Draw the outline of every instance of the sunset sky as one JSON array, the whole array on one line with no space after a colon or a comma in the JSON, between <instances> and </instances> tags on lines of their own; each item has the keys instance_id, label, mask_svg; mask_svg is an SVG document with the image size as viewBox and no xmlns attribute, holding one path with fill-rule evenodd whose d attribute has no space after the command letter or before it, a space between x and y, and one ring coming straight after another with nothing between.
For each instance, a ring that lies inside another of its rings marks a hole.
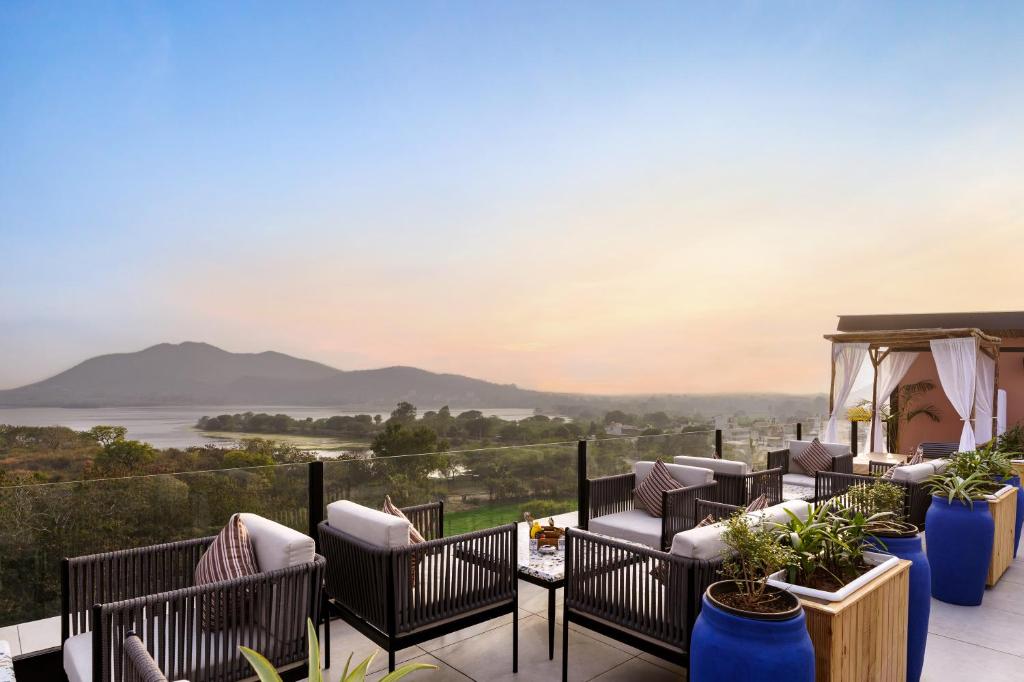
<instances>
[{"instance_id":1,"label":"sunset sky","mask_svg":"<svg viewBox=\"0 0 1024 682\"><path fill-rule=\"evenodd\" d=\"M41 379L95 354L136 350L163 341L201 340L235 351L278 350L346 369L405 364L549 390L604 392L828 391L827 334L841 313L1024 309L1024 3L800 3L516 2L272 3L0 3L0 389Z\"/></svg>"}]
</instances>

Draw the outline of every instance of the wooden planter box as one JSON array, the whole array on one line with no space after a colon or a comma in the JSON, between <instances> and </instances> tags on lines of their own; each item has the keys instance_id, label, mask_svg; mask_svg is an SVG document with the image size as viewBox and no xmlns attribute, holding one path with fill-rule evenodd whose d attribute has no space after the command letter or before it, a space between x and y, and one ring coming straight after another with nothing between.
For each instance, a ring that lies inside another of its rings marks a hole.
<instances>
[{"instance_id":1,"label":"wooden planter box","mask_svg":"<svg viewBox=\"0 0 1024 682\"><path fill-rule=\"evenodd\" d=\"M996 493L996 500L989 500L989 508L995 524L995 534L992 555L987 576L986 585L990 587L996 584L1013 561L1013 554L1015 530L1017 487L1008 486Z\"/></svg>"},{"instance_id":2,"label":"wooden planter box","mask_svg":"<svg viewBox=\"0 0 1024 682\"><path fill-rule=\"evenodd\" d=\"M801 597L809 632L815 651L816 682L906 682L909 584L909 561L901 560L898 565L880 576L841 602L827 602Z\"/></svg>"}]
</instances>

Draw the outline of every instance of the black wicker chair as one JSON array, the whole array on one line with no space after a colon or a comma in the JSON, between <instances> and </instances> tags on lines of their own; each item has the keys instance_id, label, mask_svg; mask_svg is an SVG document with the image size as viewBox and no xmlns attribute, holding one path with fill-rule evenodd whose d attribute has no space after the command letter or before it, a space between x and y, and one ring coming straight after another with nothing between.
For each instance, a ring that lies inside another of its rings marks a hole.
<instances>
[{"instance_id":1,"label":"black wicker chair","mask_svg":"<svg viewBox=\"0 0 1024 682\"><path fill-rule=\"evenodd\" d=\"M932 495L927 491L925 481L889 481L894 483L905 484L908 489L908 522L912 523L920 529L924 529L926 515L932 501ZM869 474L873 477L878 477L885 473L892 465L882 462L869 462Z\"/></svg>"},{"instance_id":2,"label":"black wicker chair","mask_svg":"<svg viewBox=\"0 0 1024 682\"><path fill-rule=\"evenodd\" d=\"M920 453L927 459L946 458L956 453L959 449L959 442L920 442L915 451Z\"/></svg>"},{"instance_id":3,"label":"black wicker chair","mask_svg":"<svg viewBox=\"0 0 1024 682\"><path fill-rule=\"evenodd\" d=\"M783 472L781 468L768 469L760 471L747 471L750 467L739 462L701 457L678 456L673 459L676 464L709 468L713 471L714 479L718 484L716 493L717 501L727 504L745 506L761 495L765 495L769 505L773 505L782 502ZM732 471L723 470L727 464Z\"/></svg>"},{"instance_id":4,"label":"black wicker chair","mask_svg":"<svg viewBox=\"0 0 1024 682\"><path fill-rule=\"evenodd\" d=\"M572 528L567 530L562 650L562 681L568 679L569 623L573 623L684 667L689 665L689 644L693 626L701 607L703 593L710 584L718 579L722 560L696 560Z\"/></svg>"},{"instance_id":5,"label":"black wicker chair","mask_svg":"<svg viewBox=\"0 0 1024 682\"><path fill-rule=\"evenodd\" d=\"M595 519L635 509L633 492L636 487L636 473L629 473L586 480L584 487L579 492L579 526L587 530ZM660 534L657 542L644 542L655 549L667 550L675 534L693 527L697 521L695 517L695 504L698 499L716 499L718 483L713 480L707 483L682 487L663 493L663 514L660 520ZM601 528L600 532L605 535L619 537L614 531ZM625 537L623 539L637 541L633 538Z\"/></svg>"},{"instance_id":6,"label":"black wicker chair","mask_svg":"<svg viewBox=\"0 0 1024 682\"><path fill-rule=\"evenodd\" d=\"M128 632L137 632L161 669L173 679L233 681L252 677L252 670L236 647L247 645L265 655L278 669L296 667L308 658L306 619L319 620L325 558L313 554L313 560L240 578L195 587L193 579L198 561L214 538L209 537L65 559L61 568L62 602L62 646L65 669L71 682L122 682L126 679L124 643ZM211 625L204 616L214 609L217 624ZM311 543L308 537L285 528ZM254 537L258 560L261 550Z\"/></svg>"},{"instance_id":7,"label":"black wicker chair","mask_svg":"<svg viewBox=\"0 0 1024 682\"><path fill-rule=\"evenodd\" d=\"M133 633L129 633L123 644L124 667L124 678L126 682L168 682L167 678L160 669L148 651L145 645L139 637Z\"/></svg>"},{"instance_id":8,"label":"black wicker chair","mask_svg":"<svg viewBox=\"0 0 1024 682\"><path fill-rule=\"evenodd\" d=\"M335 505L343 504L376 514L384 513L343 501L328 506L328 521L322 522L318 528L322 551L327 558L326 589L328 614L334 613L388 653L388 670L394 671L396 651L507 614L513 614L513 673L518 670L518 620L517 531L514 524L443 538L443 504L439 502L403 509L404 513L427 540L423 543L388 546L364 540L331 525L330 520L336 517Z\"/></svg>"}]
</instances>

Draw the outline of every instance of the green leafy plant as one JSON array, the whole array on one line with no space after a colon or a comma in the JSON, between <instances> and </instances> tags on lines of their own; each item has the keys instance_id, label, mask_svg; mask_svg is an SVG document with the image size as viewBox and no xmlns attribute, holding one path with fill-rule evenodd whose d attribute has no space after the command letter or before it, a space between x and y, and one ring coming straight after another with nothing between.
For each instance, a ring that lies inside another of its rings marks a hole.
<instances>
[{"instance_id":1,"label":"green leafy plant","mask_svg":"<svg viewBox=\"0 0 1024 682\"><path fill-rule=\"evenodd\" d=\"M859 484L851 486L844 495L847 506L861 511L868 514L878 514L889 513L896 520L900 520L904 517L905 497L905 490L900 486L884 480L879 479L869 484Z\"/></svg>"},{"instance_id":2,"label":"green leafy plant","mask_svg":"<svg viewBox=\"0 0 1024 682\"><path fill-rule=\"evenodd\" d=\"M977 471L964 477L948 470L940 474L934 475L926 480L926 489L930 494L946 498L949 503L958 500L973 507L973 501L983 499L998 488L987 472Z\"/></svg>"},{"instance_id":3,"label":"green leafy plant","mask_svg":"<svg viewBox=\"0 0 1024 682\"><path fill-rule=\"evenodd\" d=\"M1011 459L1019 459L1024 458L1024 423L1019 422L1008 429L995 440L996 449L1005 454Z\"/></svg>"},{"instance_id":4,"label":"green leafy plant","mask_svg":"<svg viewBox=\"0 0 1024 682\"><path fill-rule=\"evenodd\" d=\"M973 451L958 452L950 457L944 473L950 473L965 479L975 473L992 478L1005 478L1013 475L1014 471L1006 454L993 447L983 447Z\"/></svg>"},{"instance_id":5,"label":"green leafy plant","mask_svg":"<svg viewBox=\"0 0 1024 682\"><path fill-rule=\"evenodd\" d=\"M259 678L260 682L282 682L281 678L272 664L262 655L248 647L240 646L239 649ZM307 625L309 648L308 671L308 682L323 682L320 660L319 645L316 629L311 620L307 619ZM341 677L341 682L362 682L376 654L376 652L351 669L352 655L350 654ZM408 663L398 668L381 679L381 682L394 682L418 670L437 669L434 665L418 663Z\"/></svg>"},{"instance_id":6,"label":"green leafy plant","mask_svg":"<svg viewBox=\"0 0 1024 682\"><path fill-rule=\"evenodd\" d=\"M771 610L773 604L779 600L778 593L768 590L767 577L784 568L793 560L792 551L779 543L765 527L763 521L752 522L746 518L742 511L723 521L725 529L722 534L722 539L727 549L722 553L725 557L721 573L736 582L735 606L750 611L762 611Z\"/></svg>"}]
</instances>

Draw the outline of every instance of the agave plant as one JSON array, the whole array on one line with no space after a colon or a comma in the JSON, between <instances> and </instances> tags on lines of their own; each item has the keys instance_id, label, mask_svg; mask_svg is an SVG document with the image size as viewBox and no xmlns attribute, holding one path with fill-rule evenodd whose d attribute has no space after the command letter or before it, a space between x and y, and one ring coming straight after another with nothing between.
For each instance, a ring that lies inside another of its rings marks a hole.
<instances>
[{"instance_id":1,"label":"agave plant","mask_svg":"<svg viewBox=\"0 0 1024 682\"><path fill-rule=\"evenodd\" d=\"M259 678L260 682L283 682L281 678L274 667L265 657L248 647L240 646L239 649ZM323 682L320 660L319 645L316 629L311 620L307 619L309 655L308 664L308 682ZM364 682L370 665L375 657L376 651L352 669L352 654L350 654L341 677L340 682ZM408 663L398 668L381 679L381 682L394 682L418 670L436 670L437 666L419 663Z\"/></svg>"}]
</instances>

